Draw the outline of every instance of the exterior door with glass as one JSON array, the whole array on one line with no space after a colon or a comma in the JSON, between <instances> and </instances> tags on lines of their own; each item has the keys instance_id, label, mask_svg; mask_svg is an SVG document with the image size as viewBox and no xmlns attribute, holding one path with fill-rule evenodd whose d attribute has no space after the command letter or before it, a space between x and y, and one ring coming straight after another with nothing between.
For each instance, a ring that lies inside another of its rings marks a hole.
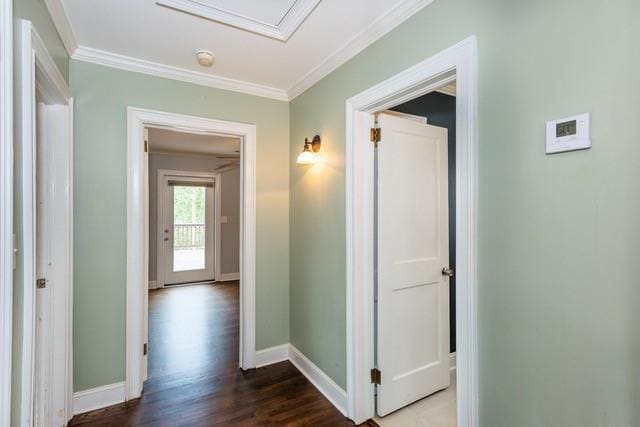
<instances>
[{"instance_id":1,"label":"exterior door with glass","mask_svg":"<svg viewBox=\"0 0 640 427\"><path fill-rule=\"evenodd\" d=\"M210 177L166 175L163 181L163 204L162 221L164 284L167 285L209 281L214 280L215 276L214 259L214 191L215 179Z\"/></svg>"}]
</instances>

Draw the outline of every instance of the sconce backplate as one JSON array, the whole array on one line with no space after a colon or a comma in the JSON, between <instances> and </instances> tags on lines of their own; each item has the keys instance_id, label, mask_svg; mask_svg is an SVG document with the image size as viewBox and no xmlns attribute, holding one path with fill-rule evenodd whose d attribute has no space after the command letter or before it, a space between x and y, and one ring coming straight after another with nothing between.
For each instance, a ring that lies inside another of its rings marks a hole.
<instances>
[{"instance_id":1,"label":"sconce backplate","mask_svg":"<svg viewBox=\"0 0 640 427\"><path fill-rule=\"evenodd\" d=\"M320 151L321 145L321 139L319 135L315 135L312 141L311 142L311 148L314 153L316 153Z\"/></svg>"}]
</instances>

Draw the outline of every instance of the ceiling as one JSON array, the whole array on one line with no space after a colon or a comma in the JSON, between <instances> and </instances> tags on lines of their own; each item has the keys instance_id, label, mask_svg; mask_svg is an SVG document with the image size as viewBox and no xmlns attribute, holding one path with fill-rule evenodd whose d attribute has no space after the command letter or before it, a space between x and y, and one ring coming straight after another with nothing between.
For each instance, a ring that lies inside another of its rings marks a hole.
<instances>
[{"instance_id":1,"label":"ceiling","mask_svg":"<svg viewBox=\"0 0 640 427\"><path fill-rule=\"evenodd\" d=\"M218 157L221 159L239 159L240 139L236 137L208 134L197 134L157 128L148 128L148 135L149 153L181 154Z\"/></svg>"},{"instance_id":2,"label":"ceiling","mask_svg":"<svg viewBox=\"0 0 640 427\"><path fill-rule=\"evenodd\" d=\"M434 0L134 0L44 0L68 50L75 59L216 87L284 100L292 99L343 63ZM193 53L201 48L215 53L215 64L208 69L197 64Z\"/></svg>"}]
</instances>

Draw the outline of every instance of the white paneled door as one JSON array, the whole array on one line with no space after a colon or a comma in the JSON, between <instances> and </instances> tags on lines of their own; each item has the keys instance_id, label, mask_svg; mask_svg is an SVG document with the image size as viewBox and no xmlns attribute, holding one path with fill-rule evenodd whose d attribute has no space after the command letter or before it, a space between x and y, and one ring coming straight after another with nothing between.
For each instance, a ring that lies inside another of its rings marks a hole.
<instances>
[{"instance_id":1,"label":"white paneled door","mask_svg":"<svg viewBox=\"0 0 640 427\"><path fill-rule=\"evenodd\" d=\"M182 176L165 176L164 182L163 209L162 215L163 221L164 263L164 285L209 281L214 279L214 178Z\"/></svg>"},{"instance_id":2,"label":"white paneled door","mask_svg":"<svg viewBox=\"0 0 640 427\"><path fill-rule=\"evenodd\" d=\"M377 343L376 364L381 376L377 391L377 414L383 416L449 386L449 277L445 274L448 267L448 201L447 130L405 118L380 113L377 120L382 134L377 151Z\"/></svg>"}]
</instances>

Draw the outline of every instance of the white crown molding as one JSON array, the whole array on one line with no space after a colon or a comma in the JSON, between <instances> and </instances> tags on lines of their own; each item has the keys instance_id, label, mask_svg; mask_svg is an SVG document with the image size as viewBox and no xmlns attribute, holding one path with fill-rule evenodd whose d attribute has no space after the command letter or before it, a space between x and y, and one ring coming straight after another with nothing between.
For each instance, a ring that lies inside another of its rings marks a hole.
<instances>
[{"instance_id":1,"label":"white crown molding","mask_svg":"<svg viewBox=\"0 0 640 427\"><path fill-rule=\"evenodd\" d=\"M70 21L62 3L61 0L43 0L46 6L63 43L69 55L72 56L75 52L78 46L76 39L71 26Z\"/></svg>"},{"instance_id":2,"label":"white crown molding","mask_svg":"<svg viewBox=\"0 0 640 427\"><path fill-rule=\"evenodd\" d=\"M44 0L67 51L73 59L126 70L227 90L284 101L290 101L301 94L417 12L435 0L406 0L399 4L340 47L317 66L300 79L287 90L267 86L213 75L149 61L93 48L77 44L69 19L60 0ZM277 28L286 36L281 40L286 40L298 27L317 5L320 0L299 0L287 13ZM158 0L157 3L173 8L187 11L185 4L198 4L206 9L217 9L212 6L205 6L192 0ZM260 22L226 12L231 15L242 18L256 24ZM239 26L227 21L229 25ZM206 16L196 12L197 15ZM209 18L223 22L219 19Z\"/></svg>"},{"instance_id":3,"label":"white crown molding","mask_svg":"<svg viewBox=\"0 0 640 427\"><path fill-rule=\"evenodd\" d=\"M297 29L315 8L321 0L296 0L277 24L268 23L251 17L240 14L197 0L157 0L156 4L228 25L247 31L285 42L286 42Z\"/></svg>"},{"instance_id":4,"label":"white crown molding","mask_svg":"<svg viewBox=\"0 0 640 427\"><path fill-rule=\"evenodd\" d=\"M286 91L254 83L237 80L185 69L127 56L79 45L72 57L72 59L125 70L182 81L199 85L206 86L284 101L289 101Z\"/></svg>"},{"instance_id":5,"label":"white crown molding","mask_svg":"<svg viewBox=\"0 0 640 427\"><path fill-rule=\"evenodd\" d=\"M366 28L340 47L320 64L308 73L287 90L288 98L292 100L301 94L359 53L419 11L435 0L406 0L395 7L379 18Z\"/></svg>"}]
</instances>

